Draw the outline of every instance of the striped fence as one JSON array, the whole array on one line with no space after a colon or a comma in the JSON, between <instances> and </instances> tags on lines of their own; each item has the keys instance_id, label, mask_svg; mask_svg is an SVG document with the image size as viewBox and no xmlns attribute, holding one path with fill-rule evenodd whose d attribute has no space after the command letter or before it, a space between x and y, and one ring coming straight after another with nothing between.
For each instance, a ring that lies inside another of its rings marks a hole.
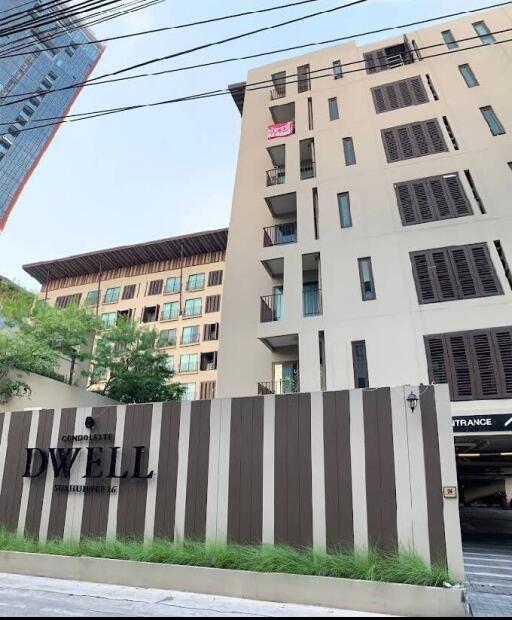
<instances>
[{"instance_id":1,"label":"striped fence","mask_svg":"<svg viewBox=\"0 0 512 620\"><path fill-rule=\"evenodd\" d=\"M189 539L242 543L290 544L296 546L367 548L372 545L387 551L412 548L427 561L446 563L456 577L463 574L458 501L444 496L457 484L449 396L446 386L416 387L421 402L413 413L406 400L411 386L394 388L126 406L0 413L0 523L12 530L45 540L55 538L74 540L84 537L123 537ZM31 467L26 471L29 448L60 448L70 458L79 447L69 478L55 475L51 457L44 472L42 453L33 453ZM87 430L86 419L92 417L95 429Z\"/></svg>"}]
</instances>

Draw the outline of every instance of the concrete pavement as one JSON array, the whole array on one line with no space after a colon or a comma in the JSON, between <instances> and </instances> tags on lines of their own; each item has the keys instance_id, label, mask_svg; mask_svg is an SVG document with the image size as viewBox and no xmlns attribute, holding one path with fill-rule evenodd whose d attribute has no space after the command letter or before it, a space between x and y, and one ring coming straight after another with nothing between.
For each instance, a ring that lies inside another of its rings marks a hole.
<instances>
[{"instance_id":1,"label":"concrete pavement","mask_svg":"<svg viewBox=\"0 0 512 620\"><path fill-rule=\"evenodd\" d=\"M0 617L63 617L262 617L378 617L374 615L348 611L260 602L192 594L163 590L132 588L80 582L21 576L0 573Z\"/></svg>"}]
</instances>

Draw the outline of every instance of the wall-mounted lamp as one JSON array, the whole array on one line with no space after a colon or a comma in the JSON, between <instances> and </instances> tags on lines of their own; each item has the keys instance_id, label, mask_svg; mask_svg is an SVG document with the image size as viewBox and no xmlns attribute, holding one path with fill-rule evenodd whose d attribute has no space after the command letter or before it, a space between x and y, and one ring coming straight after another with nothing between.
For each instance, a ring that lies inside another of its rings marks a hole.
<instances>
[{"instance_id":1,"label":"wall-mounted lamp","mask_svg":"<svg viewBox=\"0 0 512 620\"><path fill-rule=\"evenodd\" d=\"M414 412L417 407L419 400L418 396L413 392L411 392L407 399L406 399L412 412L414 413Z\"/></svg>"}]
</instances>

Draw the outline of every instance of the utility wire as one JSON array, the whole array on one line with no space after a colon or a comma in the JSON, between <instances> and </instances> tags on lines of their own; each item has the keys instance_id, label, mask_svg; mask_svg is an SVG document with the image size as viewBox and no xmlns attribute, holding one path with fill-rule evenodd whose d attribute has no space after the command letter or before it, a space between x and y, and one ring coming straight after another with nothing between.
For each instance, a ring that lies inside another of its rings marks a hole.
<instances>
[{"instance_id":1,"label":"utility wire","mask_svg":"<svg viewBox=\"0 0 512 620\"><path fill-rule=\"evenodd\" d=\"M153 59L106 74L68 86L67 88L78 88L101 79L112 77L146 66L185 55L197 51L213 47L268 31L311 19L326 14L328 14L365 3L369 0L354 0L347 4L339 5L333 8L317 12L261 28L209 43L204 44L178 52L159 58ZM19 99L19 103L27 99ZM11 104L1 104L5 106Z\"/></svg>"},{"instance_id":2,"label":"utility wire","mask_svg":"<svg viewBox=\"0 0 512 620\"><path fill-rule=\"evenodd\" d=\"M35 122L57 121L42 125L16 130L19 133L70 123L88 120L105 116L147 108L159 107L172 104L203 99L208 99L231 94L230 89L219 89L172 99L154 102L147 104L141 104L75 114L64 117L52 117L41 119ZM423 57L423 60L438 58L472 50L481 50L488 49L494 46L512 42L512 38L501 41L497 41L491 45L485 45L479 44L469 47L453 49ZM265 90L269 88L268 79L263 86L263 82L258 82L247 84L247 91ZM314 80L333 77L332 67L329 67L329 73L322 75L311 76L309 80ZM361 67L344 72L344 75L366 71L367 67ZM285 85L296 84L304 80L298 79L296 80L287 80ZM387 65L377 63L376 66L387 67ZM10 123L0 123L0 125L6 125ZM480 38L478 35L472 39ZM463 42L462 38L457 43ZM419 52L424 48L418 48Z\"/></svg>"},{"instance_id":3,"label":"utility wire","mask_svg":"<svg viewBox=\"0 0 512 620\"><path fill-rule=\"evenodd\" d=\"M122 35L99 39L95 42L102 43L152 34L204 25L210 24L251 15L263 14L269 12L291 8L310 3L320 1L318 0L301 0L297 2L292 2L273 7L271 7L216 17L193 22L169 26ZM86 42L78 45L89 45L94 42ZM55 49L61 49L66 46L55 46ZM0 57L15 57L1 55Z\"/></svg>"},{"instance_id":4,"label":"utility wire","mask_svg":"<svg viewBox=\"0 0 512 620\"><path fill-rule=\"evenodd\" d=\"M443 15L416 22L382 28L372 31L348 35L335 39L324 41L304 44L297 46L264 52L241 57L236 57L170 69L152 73L145 73L132 76L122 77L101 81L88 81L54 89L50 92L59 92L84 86L95 86L169 74L208 67L238 61L247 60L270 55L302 49L306 47L319 46L357 38L362 36L405 28L447 18ZM0 108L26 101L31 97L37 95L39 91L8 95L2 99L11 99L21 97L27 98L0 104ZM508 0L492 7L486 7L469 11L462 11L451 15L452 17L481 11L485 8L492 8L512 4L512 0ZM445 42L420 48L424 50L445 46ZM362 63L364 59L348 63L344 63L344 67ZM474 40L479 37L468 37L459 41L463 42ZM327 70L332 67L313 70L312 73ZM501 34L509 30L497 31L495 34Z\"/></svg>"},{"instance_id":5,"label":"utility wire","mask_svg":"<svg viewBox=\"0 0 512 620\"><path fill-rule=\"evenodd\" d=\"M51 15L54 10L71 10L71 8L77 8L79 5L72 5L66 0L51 0L43 4L36 4L34 0L30 8L20 11L14 13L5 17L0 18L0 25L18 21L20 20L27 21L28 19L35 20L45 16ZM62 7L56 6L58 5L65 5ZM16 9L20 7L12 7Z\"/></svg>"}]
</instances>

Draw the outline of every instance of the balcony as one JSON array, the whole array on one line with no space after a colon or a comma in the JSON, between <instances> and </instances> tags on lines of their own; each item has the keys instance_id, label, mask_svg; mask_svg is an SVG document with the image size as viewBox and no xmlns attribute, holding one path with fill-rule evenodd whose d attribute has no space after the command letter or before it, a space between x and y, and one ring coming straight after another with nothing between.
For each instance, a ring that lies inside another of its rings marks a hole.
<instances>
[{"instance_id":1,"label":"balcony","mask_svg":"<svg viewBox=\"0 0 512 620\"><path fill-rule=\"evenodd\" d=\"M321 289L315 290L303 290L303 303L304 317L308 317L319 316L323 314L322 298Z\"/></svg>"},{"instance_id":2,"label":"balcony","mask_svg":"<svg viewBox=\"0 0 512 620\"><path fill-rule=\"evenodd\" d=\"M274 101L279 100L286 97L286 85L285 85L271 89L270 93L270 97L271 101Z\"/></svg>"},{"instance_id":3,"label":"balcony","mask_svg":"<svg viewBox=\"0 0 512 620\"><path fill-rule=\"evenodd\" d=\"M300 163L300 172L301 180L310 179L316 177L316 164L314 160L309 159L307 160L302 160Z\"/></svg>"},{"instance_id":4,"label":"balcony","mask_svg":"<svg viewBox=\"0 0 512 620\"><path fill-rule=\"evenodd\" d=\"M284 166L278 166L266 172L267 180L267 187L275 186L284 184L286 180L286 172Z\"/></svg>"},{"instance_id":5,"label":"balcony","mask_svg":"<svg viewBox=\"0 0 512 620\"><path fill-rule=\"evenodd\" d=\"M297 242L297 222L290 222L292 223L282 224L265 228L263 230L263 243L264 247L271 247L295 243Z\"/></svg>"},{"instance_id":6,"label":"balcony","mask_svg":"<svg viewBox=\"0 0 512 620\"><path fill-rule=\"evenodd\" d=\"M258 395L277 395L299 393L299 388L298 379L294 378L290 379L283 379L272 382L266 382L258 383Z\"/></svg>"},{"instance_id":7,"label":"balcony","mask_svg":"<svg viewBox=\"0 0 512 620\"><path fill-rule=\"evenodd\" d=\"M282 320L284 295L281 293L261 297L260 318L261 323L268 323Z\"/></svg>"}]
</instances>

